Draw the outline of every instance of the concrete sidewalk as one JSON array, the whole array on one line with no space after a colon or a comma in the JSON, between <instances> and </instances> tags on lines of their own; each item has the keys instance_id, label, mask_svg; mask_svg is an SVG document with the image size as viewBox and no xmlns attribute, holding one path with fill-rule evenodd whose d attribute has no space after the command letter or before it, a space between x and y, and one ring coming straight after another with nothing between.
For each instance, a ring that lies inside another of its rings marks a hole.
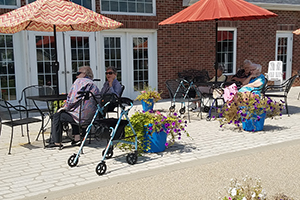
<instances>
[{"instance_id":1,"label":"concrete sidewalk","mask_svg":"<svg viewBox=\"0 0 300 200\"><path fill-rule=\"evenodd\" d=\"M104 142L94 142L84 148L85 154L80 157L78 167L69 168L67 161L72 154L78 151L78 147L66 148L62 150L48 150L42 148L42 142L34 140L38 131L38 126L31 126L32 145L26 145L26 137L21 137L16 128L12 151L12 155L7 155L9 142L10 128L4 126L0 140L0 160L2 164L0 170L0 199L56 199L60 197L68 196L62 199L77 198L69 195L75 193L82 199L102 199L106 197L112 199L171 199L217 199L218 195L216 193L229 185L229 180L234 177L241 179L246 174L254 177L258 176L262 179L263 185L269 194L281 192L291 195L296 199L300 199L299 188L299 154L294 152L299 152L300 128L300 103L297 99L300 87L293 87L288 98L290 117L284 114L281 119L267 119L263 131L253 133L235 130L231 127L220 129L218 121L207 121L192 113L192 121L188 125L187 129L191 136L190 138L185 137L173 146L161 153L145 154L138 158L138 163L130 166L126 161L127 152L122 152L118 149L114 149L114 158L105 161L108 168L106 174L99 176L95 173L95 168L101 159L101 153L105 146ZM168 110L170 102L163 101L155 105L155 110ZM131 113L141 109L141 105L135 105ZM81 194L76 193L81 191L88 191Z\"/></svg>"}]
</instances>

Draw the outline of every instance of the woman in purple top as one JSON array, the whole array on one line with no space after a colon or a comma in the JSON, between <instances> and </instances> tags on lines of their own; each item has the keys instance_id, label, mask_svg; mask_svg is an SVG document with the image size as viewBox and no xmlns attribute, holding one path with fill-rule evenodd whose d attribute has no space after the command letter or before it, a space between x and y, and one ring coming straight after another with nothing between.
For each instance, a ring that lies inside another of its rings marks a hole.
<instances>
[{"instance_id":1,"label":"woman in purple top","mask_svg":"<svg viewBox=\"0 0 300 200\"><path fill-rule=\"evenodd\" d=\"M122 87L118 80L116 79L117 75L117 71L115 67L111 66L110 66L106 68L106 73L105 71L107 81L104 83L103 87L100 92L100 96L103 96L105 94L110 94L114 93L115 94L119 97L122 91Z\"/></svg>"},{"instance_id":2,"label":"woman in purple top","mask_svg":"<svg viewBox=\"0 0 300 200\"><path fill-rule=\"evenodd\" d=\"M100 91L98 87L94 84L93 79L93 74L92 69L88 66L81 67L77 73L77 78L74 82L68 94L66 104L58 110L53 116L51 127L51 139L50 144L45 147L51 148L54 147L62 147L61 143L62 137L62 124L65 122L72 124L72 133L74 136L74 140L72 141L72 145L78 144L80 140L79 129L78 125L79 121L80 103L80 98L77 99L78 96L77 91L91 91L95 95L99 95ZM81 123L89 122L92 119L97 108L96 103L93 98L88 99L90 100L85 100L82 108L81 117Z\"/></svg>"}]
</instances>

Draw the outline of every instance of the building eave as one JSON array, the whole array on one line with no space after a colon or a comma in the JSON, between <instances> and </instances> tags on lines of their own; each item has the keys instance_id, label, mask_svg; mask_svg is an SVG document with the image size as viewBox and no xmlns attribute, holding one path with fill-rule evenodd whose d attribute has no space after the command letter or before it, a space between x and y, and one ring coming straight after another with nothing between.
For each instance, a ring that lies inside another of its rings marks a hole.
<instances>
[{"instance_id":1,"label":"building eave","mask_svg":"<svg viewBox=\"0 0 300 200\"><path fill-rule=\"evenodd\" d=\"M291 11L300 11L300 4L296 5L297 4L279 4L265 3L249 2L260 7L264 8L268 10L274 10Z\"/></svg>"}]
</instances>

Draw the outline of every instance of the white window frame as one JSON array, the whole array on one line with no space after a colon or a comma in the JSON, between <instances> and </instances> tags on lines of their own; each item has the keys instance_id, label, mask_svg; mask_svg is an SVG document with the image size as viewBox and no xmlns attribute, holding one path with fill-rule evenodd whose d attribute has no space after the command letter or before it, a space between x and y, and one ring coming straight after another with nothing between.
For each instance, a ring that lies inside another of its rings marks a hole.
<instances>
[{"instance_id":1,"label":"white window frame","mask_svg":"<svg viewBox=\"0 0 300 200\"><path fill-rule=\"evenodd\" d=\"M140 13L124 12L108 11L103 11L101 6L99 7L101 7L100 13L103 14L107 14L122 15L128 15L143 16L156 16L156 0L152 0L153 10L153 12L151 13ZM102 1L101 3L102 0L100 0L100 5L101 5Z\"/></svg>"},{"instance_id":2,"label":"white window frame","mask_svg":"<svg viewBox=\"0 0 300 200\"><path fill-rule=\"evenodd\" d=\"M5 9L15 9L21 7L21 2L20 1L22 0L16 0L17 5L16 6L6 5L0 5L0 8Z\"/></svg>"},{"instance_id":3,"label":"white window frame","mask_svg":"<svg viewBox=\"0 0 300 200\"><path fill-rule=\"evenodd\" d=\"M233 49L233 66L232 73L223 73L226 75L233 75L235 74L237 69L236 67L236 63L237 47L237 28L229 27L218 27L218 31L234 31L233 44L234 44Z\"/></svg>"},{"instance_id":4,"label":"white window frame","mask_svg":"<svg viewBox=\"0 0 300 200\"><path fill-rule=\"evenodd\" d=\"M95 7L95 0L91 0L92 5L92 9L91 10L95 11L96 10ZM26 0L26 4L29 4L28 1L29 0ZM19 1L21 0L17 0Z\"/></svg>"}]
</instances>

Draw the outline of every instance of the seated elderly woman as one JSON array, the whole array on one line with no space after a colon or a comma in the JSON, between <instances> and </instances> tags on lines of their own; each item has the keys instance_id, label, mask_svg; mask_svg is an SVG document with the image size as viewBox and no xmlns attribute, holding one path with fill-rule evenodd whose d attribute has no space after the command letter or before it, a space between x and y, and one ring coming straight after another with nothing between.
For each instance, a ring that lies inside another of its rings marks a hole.
<instances>
[{"instance_id":1,"label":"seated elderly woman","mask_svg":"<svg viewBox=\"0 0 300 200\"><path fill-rule=\"evenodd\" d=\"M237 92L242 93L242 98L247 98L252 93L260 96L261 90L263 86L265 83L265 78L263 74L261 74L262 65L252 63L249 67L250 73L250 74L243 82L243 86L238 90L236 85L234 84L231 85L225 88L223 97L226 102L229 102L237 100Z\"/></svg>"},{"instance_id":2,"label":"seated elderly woman","mask_svg":"<svg viewBox=\"0 0 300 200\"><path fill-rule=\"evenodd\" d=\"M252 93L256 94L260 96L261 90L263 86L265 83L265 78L263 74L261 74L262 66L258 64L254 64L254 63L250 65L250 76L245 79L245 81L243 81L243 86L237 91L240 92L241 92L247 95L248 94Z\"/></svg>"},{"instance_id":3,"label":"seated elderly woman","mask_svg":"<svg viewBox=\"0 0 300 200\"><path fill-rule=\"evenodd\" d=\"M51 131L51 139L49 143L45 148L62 147L64 146L61 144L62 136L62 131L63 123L71 123L72 127L72 134L74 137L71 144L74 145L80 145L80 136L78 122L79 124L80 106L80 98L76 99L79 96L78 91L90 91L95 95L99 95L100 91L98 87L94 84L93 79L93 74L92 69L88 66L79 67L79 71L77 73L77 78L74 82L68 94L66 103L54 114L52 118ZM96 102L91 98L85 101L82 108L81 119L80 118L81 123L89 122L93 117L96 110Z\"/></svg>"}]
</instances>

